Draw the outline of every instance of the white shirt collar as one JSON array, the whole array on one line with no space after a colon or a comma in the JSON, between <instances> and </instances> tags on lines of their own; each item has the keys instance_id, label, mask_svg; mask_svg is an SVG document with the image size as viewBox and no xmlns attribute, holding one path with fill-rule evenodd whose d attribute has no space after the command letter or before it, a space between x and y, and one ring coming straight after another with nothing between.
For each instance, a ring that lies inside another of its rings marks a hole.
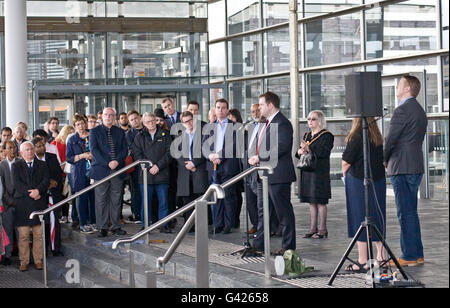
<instances>
[{"instance_id":1,"label":"white shirt collar","mask_svg":"<svg viewBox=\"0 0 450 308\"><path fill-rule=\"evenodd\" d=\"M280 111L279 109L277 112L272 115L268 118L269 124L271 123L274 118Z\"/></svg>"}]
</instances>

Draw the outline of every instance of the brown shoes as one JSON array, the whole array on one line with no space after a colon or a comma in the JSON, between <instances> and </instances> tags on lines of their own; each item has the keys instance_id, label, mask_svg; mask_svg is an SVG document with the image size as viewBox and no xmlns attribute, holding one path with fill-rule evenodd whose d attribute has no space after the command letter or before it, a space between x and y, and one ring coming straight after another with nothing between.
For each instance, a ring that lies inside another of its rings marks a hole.
<instances>
[{"instance_id":1,"label":"brown shoes","mask_svg":"<svg viewBox=\"0 0 450 308\"><path fill-rule=\"evenodd\" d=\"M247 233L250 234L254 234L258 231L256 229L252 227Z\"/></svg>"},{"instance_id":2,"label":"brown shoes","mask_svg":"<svg viewBox=\"0 0 450 308\"><path fill-rule=\"evenodd\" d=\"M36 263L35 265L35 269L38 270L42 270L43 268L43 264L41 263Z\"/></svg>"},{"instance_id":3,"label":"brown shoes","mask_svg":"<svg viewBox=\"0 0 450 308\"><path fill-rule=\"evenodd\" d=\"M21 264L20 267L20 271L23 272L28 271L28 265L26 264Z\"/></svg>"},{"instance_id":4,"label":"brown shoes","mask_svg":"<svg viewBox=\"0 0 450 308\"><path fill-rule=\"evenodd\" d=\"M420 258L416 260L412 260L412 261L405 260L399 257L397 260L399 264L401 267L405 267L407 266L412 267L417 266L421 264L424 264L424 258ZM392 259L389 263L389 266L396 266L396 265Z\"/></svg>"}]
</instances>

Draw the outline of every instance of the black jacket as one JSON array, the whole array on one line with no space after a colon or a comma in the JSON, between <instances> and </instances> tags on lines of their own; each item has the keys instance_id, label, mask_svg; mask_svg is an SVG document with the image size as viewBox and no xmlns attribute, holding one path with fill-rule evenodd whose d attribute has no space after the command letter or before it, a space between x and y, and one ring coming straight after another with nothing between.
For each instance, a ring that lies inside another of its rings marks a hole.
<instances>
[{"instance_id":1,"label":"black jacket","mask_svg":"<svg viewBox=\"0 0 450 308\"><path fill-rule=\"evenodd\" d=\"M15 222L16 226L32 226L40 224L38 216L31 220L29 219L29 215L33 212L43 210L48 207L48 202L47 193L50 181L49 171L46 163L34 158L32 171L30 175L26 162L22 159L17 160L12 166L12 175L14 182L15 192L14 197L16 204L16 211ZM39 200L35 200L29 197L29 189L38 189L41 197Z\"/></svg>"},{"instance_id":2,"label":"black jacket","mask_svg":"<svg viewBox=\"0 0 450 308\"><path fill-rule=\"evenodd\" d=\"M185 162L189 161L189 152L184 153L184 155L177 159L178 166L177 187L177 196L185 197L190 196L193 194L203 194L208 189L208 173L206 169L206 160L201 153L201 139L202 130L197 128L192 148L193 155L192 156L192 161L196 168L194 173L185 168ZM179 154L183 152L183 144L189 147L189 138L187 134L183 134L178 138L183 138L184 143L180 143L178 147ZM192 192L190 188L190 181L192 181ZM199 138L197 143L195 142L195 138ZM195 155L196 153L200 155Z\"/></svg>"},{"instance_id":3,"label":"black jacket","mask_svg":"<svg viewBox=\"0 0 450 308\"><path fill-rule=\"evenodd\" d=\"M15 205L14 195L15 191L14 186L14 182L10 168L7 159L6 159L0 163L0 175L3 187L3 192L2 201L4 206L6 211L9 207L14 207ZM17 162L17 157L16 160Z\"/></svg>"},{"instance_id":4,"label":"black jacket","mask_svg":"<svg viewBox=\"0 0 450 308\"><path fill-rule=\"evenodd\" d=\"M171 137L169 133L163 130L158 127L153 141L150 134L146 128L136 135L132 150L134 160L143 160L141 159L149 160L159 168L159 172L153 176L148 171L148 185L153 184L169 184L169 174L170 152ZM139 183L143 185L142 172L139 172Z\"/></svg>"},{"instance_id":5,"label":"black jacket","mask_svg":"<svg viewBox=\"0 0 450 308\"><path fill-rule=\"evenodd\" d=\"M334 136L329 131L320 137L308 147L314 153L317 159L316 169L313 171L301 171L301 175L299 189L299 198L305 202L310 202L305 200L316 199L326 200L331 199L330 165L330 159L331 151L334 146ZM323 130L316 135L311 136L311 134L308 135L307 141L310 141L321 133ZM296 157L299 158L298 153L296 153Z\"/></svg>"}]
</instances>

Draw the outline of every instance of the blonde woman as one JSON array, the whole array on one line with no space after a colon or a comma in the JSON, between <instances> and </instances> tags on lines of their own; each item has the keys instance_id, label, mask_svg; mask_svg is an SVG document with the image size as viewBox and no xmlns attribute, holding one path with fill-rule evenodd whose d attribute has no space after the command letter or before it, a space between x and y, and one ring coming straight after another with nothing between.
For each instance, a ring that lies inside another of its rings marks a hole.
<instances>
[{"instance_id":1,"label":"blonde woman","mask_svg":"<svg viewBox=\"0 0 450 308\"><path fill-rule=\"evenodd\" d=\"M310 131L306 133L301 143L300 148L296 154L297 159L304 154L312 152L316 159L316 165L314 170L301 170L301 177L299 188L299 194L300 202L309 203L310 213L310 227L309 232L303 235L303 238L308 238L321 239L328 236L328 232L326 223L327 219L327 205L331 196L330 165L330 159L331 151L334 145L334 138L333 134L324 128L326 123L324 114L319 110L311 111L307 118Z\"/></svg>"}]
</instances>

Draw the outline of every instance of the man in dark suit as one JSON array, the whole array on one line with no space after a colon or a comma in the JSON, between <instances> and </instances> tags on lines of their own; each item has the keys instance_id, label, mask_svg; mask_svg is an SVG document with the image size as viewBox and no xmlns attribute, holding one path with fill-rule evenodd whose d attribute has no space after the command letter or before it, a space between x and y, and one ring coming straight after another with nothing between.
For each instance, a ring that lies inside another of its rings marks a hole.
<instances>
[{"instance_id":1,"label":"man in dark suit","mask_svg":"<svg viewBox=\"0 0 450 308\"><path fill-rule=\"evenodd\" d=\"M296 250L295 225L295 218L293 208L290 200L291 192L291 185L296 179L294 167L292 159L293 133L292 123L280 112L280 99L275 93L267 92L259 97L259 106L262 116L266 118L266 123L259 133L255 154L249 160L249 164L253 166L260 164L261 166L268 165L272 166L274 170L273 174L268 175L269 193L269 198L273 202L276 213L277 214L282 235L282 248L275 253L281 256L287 250L291 249ZM258 227L256 237L253 243L254 247L259 250L264 250L264 231L262 203L259 203L258 214L259 212ZM277 144L271 144L274 140Z\"/></svg>"},{"instance_id":2,"label":"man in dark suit","mask_svg":"<svg viewBox=\"0 0 450 308\"><path fill-rule=\"evenodd\" d=\"M17 160L16 155L16 146L14 142L10 140L3 142L1 150L4 151L6 157L0 164L0 176L3 188L2 200L0 203L4 205L3 222L3 226L7 236L10 240L11 243L5 247L5 255L1 262L6 266L11 264L10 258L12 253L13 244L12 243L15 227L15 207L14 192L15 194L14 183L11 172L12 164Z\"/></svg>"},{"instance_id":3,"label":"man in dark suit","mask_svg":"<svg viewBox=\"0 0 450 308\"><path fill-rule=\"evenodd\" d=\"M46 153L45 139L36 136L32 141L35 148L36 157L41 161L45 162L49 171L50 183L48 194L49 196L49 202L54 205L63 200L62 192L63 182L62 170L59 163L56 155L51 153ZM61 256L62 254L60 250L61 244L61 227L59 221L61 214L61 208L55 210L53 214L54 216L55 238L53 244L51 240L46 243L53 256ZM48 226L46 229L46 238L51 239L51 218L52 214L50 213L45 219Z\"/></svg>"},{"instance_id":4,"label":"man in dark suit","mask_svg":"<svg viewBox=\"0 0 450 308\"><path fill-rule=\"evenodd\" d=\"M420 225L417 209L417 195L424 171L422 144L426 133L428 123L425 111L416 100L421 90L421 82L414 76L403 76L397 87L397 96L399 100L399 105L394 111L390 124L389 133L385 144L384 159L394 190L397 208L397 213L401 229L400 239L402 254L398 259L400 266L414 266L424 263L423 245L422 245Z\"/></svg>"},{"instance_id":5,"label":"man in dark suit","mask_svg":"<svg viewBox=\"0 0 450 308\"><path fill-rule=\"evenodd\" d=\"M193 201L205 193L208 187L208 174L206 168L206 160L201 154L202 125L200 121L195 122L193 114L188 111L186 111L181 114L181 122L187 130L180 136L182 143L180 143L177 151L180 156L177 160L178 166L177 191L177 196L182 197L183 199L183 204L185 205ZM188 219L192 211L190 211L184 215L185 221ZM190 231L194 232L194 226Z\"/></svg>"},{"instance_id":6,"label":"man in dark suit","mask_svg":"<svg viewBox=\"0 0 450 308\"><path fill-rule=\"evenodd\" d=\"M166 114L166 122L168 126L169 130L170 130L172 126L176 123L180 123L181 119L180 118L180 113L176 110L174 106L174 102L169 98L165 98L162 103L162 107L164 111Z\"/></svg>"},{"instance_id":7,"label":"man in dark suit","mask_svg":"<svg viewBox=\"0 0 450 308\"><path fill-rule=\"evenodd\" d=\"M113 108L108 107L103 110L102 117L102 124L92 129L89 136L90 147L93 158L91 164L91 168L90 177L95 181L99 181L124 167L128 149L124 131L118 127L113 125L116 113ZM99 238L108 236L108 222L111 221L111 230L113 234L121 235L125 235L126 231L122 230L120 226L121 195L125 175L122 174L95 188L96 212L96 220L97 226L100 230Z\"/></svg>"},{"instance_id":8,"label":"man in dark suit","mask_svg":"<svg viewBox=\"0 0 450 308\"><path fill-rule=\"evenodd\" d=\"M28 218L32 212L46 209L48 205L47 193L50 183L49 173L47 165L35 157L34 145L31 142L27 141L21 144L20 149L23 159L16 160L12 166L12 175L14 182L15 193L14 196L16 207L16 213L15 220L19 235L18 244L19 249L20 271L27 271L29 262L30 252L29 244L30 240L30 228L33 233L33 258L36 269L43 270L42 258L43 260L42 237L42 231L38 216L31 220Z\"/></svg>"},{"instance_id":9,"label":"man in dark suit","mask_svg":"<svg viewBox=\"0 0 450 308\"><path fill-rule=\"evenodd\" d=\"M221 184L229 180L240 172L239 160L237 157L237 136L234 127L235 123L228 119L229 106L227 100L223 99L218 99L215 104L215 109L217 121L209 127L214 129L208 129L208 133L204 136L203 141L206 147L210 146L208 150L212 153L208 155L207 167L210 182L213 183ZM225 235L231 233L231 229L236 225L236 215L237 203L236 188L234 184L224 190L227 197L218 201L212 208L214 228L213 232L218 233L223 232Z\"/></svg>"}]
</instances>

